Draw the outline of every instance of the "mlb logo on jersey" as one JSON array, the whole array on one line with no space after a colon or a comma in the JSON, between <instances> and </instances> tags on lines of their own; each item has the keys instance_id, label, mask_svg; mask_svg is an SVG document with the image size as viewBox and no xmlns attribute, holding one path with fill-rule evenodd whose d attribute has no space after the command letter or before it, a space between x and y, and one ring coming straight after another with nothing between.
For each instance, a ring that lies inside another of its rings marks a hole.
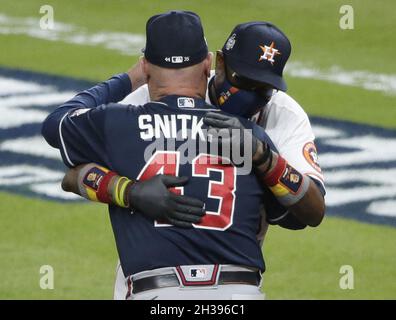
<instances>
[{"instance_id":1,"label":"mlb logo on jersey","mask_svg":"<svg viewBox=\"0 0 396 320\"><path fill-rule=\"evenodd\" d=\"M195 102L193 98L183 97L177 99L177 103L179 108L194 108L195 106Z\"/></svg>"}]
</instances>

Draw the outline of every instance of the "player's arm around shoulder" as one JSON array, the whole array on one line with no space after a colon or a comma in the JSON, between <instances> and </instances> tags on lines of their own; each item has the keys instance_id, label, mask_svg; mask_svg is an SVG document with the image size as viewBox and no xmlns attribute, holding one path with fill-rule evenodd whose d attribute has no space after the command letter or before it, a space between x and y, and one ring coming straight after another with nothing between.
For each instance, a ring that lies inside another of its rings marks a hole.
<instances>
[{"instance_id":1,"label":"player's arm around shoulder","mask_svg":"<svg viewBox=\"0 0 396 320\"><path fill-rule=\"evenodd\" d=\"M142 67L142 60L140 59L128 72L115 75L108 80L102 82L90 88L79 93L71 99L64 103L48 115L42 125L42 135L50 145L56 148L61 148L60 127L66 117L77 116L103 105L119 102L132 92L143 86L146 83L147 79Z\"/></svg>"},{"instance_id":2,"label":"player's arm around shoulder","mask_svg":"<svg viewBox=\"0 0 396 320\"><path fill-rule=\"evenodd\" d=\"M205 213L204 204L201 200L182 195L177 195L171 191L171 188L185 186L188 182L188 177L182 177L159 174L144 181L136 181L127 177L118 175L116 172L95 163L87 163L68 170L62 182L62 189L67 192L71 192L81 196L91 201L100 202L115 205L122 208L127 208L144 215L150 219L165 220L175 226L187 228L192 227L192 223L199 223Z\"/></svg>"},{"instance_id":3,"label":"player's arm around shoulder","mask_svg":"<svg viewBox=\"0 0 396 320\"><path fill-rule=\"evenodd\" d=\"M269 188L278 192L284 188L290 192L295 197L289 197L290 202L284 198L285 205L288 209L299 221L313 227L318 226L321 222L324 216L325 210L325 203L324 198L325 192L323 174L318 162L318 156L315 144L315 137L308 116L301 106L292 98L285 93L279 92L272 103L268 108L265 121L259 124L264 127L266 131L276 146L278 153L274 155L271 166L270 171L279 167L278 161L284 159L285 163L282 162L286 169L285 177L280 177L280 183L283 188ZM301 185L297 182L301 180ZM274 180L269 183L275 183Z\"/></svg>"},{"instance_id":4,"label":"player's arm around shoulder","mask_svg":"<svg viewBox=\"0 0 396 320\"><path fill-rule=\"evenodd\" d=\"M114 109L114 104L125 98L130 92L142 86L146 81L146 77L142 70L141 59L139 62L126 73L116 75L107 80L79 93L49 114L42 124L42 135L51 146L60 150L65 164L70 167L83 163L92 162L97 162L103 164L107 164L105 157L104 132L106 115L108 109Z\"/></svg>"}]
</instances>

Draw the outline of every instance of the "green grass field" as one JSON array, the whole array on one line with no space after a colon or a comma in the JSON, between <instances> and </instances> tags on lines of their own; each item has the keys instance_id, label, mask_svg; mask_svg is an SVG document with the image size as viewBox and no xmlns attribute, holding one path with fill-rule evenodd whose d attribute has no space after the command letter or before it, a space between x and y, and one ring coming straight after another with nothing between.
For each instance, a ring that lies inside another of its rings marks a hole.
<instances>
[{"instance_id":1,"label":"green grass field","mask_svg":"<svg viewBox=\"0 0 396 320\"><path fill-rule=\"evenodd\" d=\"M284 0L272 1L201 0L197 1L69 1L51 0L44 3L54 6L56 21L74 24L90 32L103 31L144 33L146 20L152 15L170 9L185 9L197 12L202 18L210 48L213 52L221 46L235 24L252 20L269 20L280 26L291 39L293 50L290 61L298 61L326 69L336 64L346 70L361 70L392 75L396 74L394 59L396 44L394 15L396 4L393 0L369 1L349 1L355 11L355 30L341 30L338 24L340 7L345 1ZM3 192L0 197L0 299L111 299L117 255L106 206L91 204L72 204L39 200ZM367 224L341 218L327 217L319 228L293 232L271 226L264 246L267 268L265 275L264 289L269 299L396 299L396 228ZM126 70L136 61L137 56L131 57L105 48L42 40L24 35L0 35L0 65L97 81ZM396 129L396 97L379 91L369 91L359 87L344 86L330 82L286 76L290 94L302 105L309 114L348 120ZM42 1L32 0L1 0L0 13L15 17L40 17L39 11ZM47 264L53 266L55 271L55 290L41 290L39 284L39 267ZM339 286L341 265L352 265L355 273L355 289L342 291Z\"/></svg>"}]
</instances>

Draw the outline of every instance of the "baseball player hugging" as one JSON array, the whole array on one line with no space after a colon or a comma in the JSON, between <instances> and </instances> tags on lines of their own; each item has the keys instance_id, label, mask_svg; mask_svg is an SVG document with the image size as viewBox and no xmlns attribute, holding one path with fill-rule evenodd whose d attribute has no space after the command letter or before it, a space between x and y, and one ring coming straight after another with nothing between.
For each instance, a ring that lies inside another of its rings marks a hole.
<instances>
[{"instance_id":1,"label":"baseball player hugging","mask_svg":"<svg viewBox=\"0 0 396 320\"><path fill-rule=\"evenodd\" d=\"M120 261L117 271L115 298L135 300L150 299L264 299L261 288L265 265L261 247L268 224L276 224L292 230L319 225L323 219L325 191L311 127L307 116L300 106L284 92L286 88L282 73L291 51L290 41L276 26L267 22L251 22L235 26L223 48L216 53L216 73L211 72L213 55L208 49L200 19L195 13L184 11L171 11L150 17L146 25L146 45L143 58L131 69L78 94L51 113L44 122L42 132L48 143L59 150L66 165L70 168L62 183L63 189L80 195L90 200L109 204L109 213ZM173 312L181 316L183 310L162 310L159 305L153 312Z\"/></svg>"}]
</instances>

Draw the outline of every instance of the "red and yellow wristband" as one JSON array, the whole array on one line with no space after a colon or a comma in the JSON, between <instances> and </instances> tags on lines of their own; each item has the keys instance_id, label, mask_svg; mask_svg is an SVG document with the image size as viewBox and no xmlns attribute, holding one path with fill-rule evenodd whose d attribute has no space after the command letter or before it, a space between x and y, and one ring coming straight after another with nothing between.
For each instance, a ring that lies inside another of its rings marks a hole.
<instances>
[{"instance_id":1,"label":"red and yellow wristband","mask_svg":"<svg viewBox=\"0 0 396 320\"><path fill-rule=\"evenodd\" d=\"M128 186L132 185L134 182L128 178L117 175L116 173L108 169L90 162L81 169L78 176L78 184L80 195L89 200L103 203L114 204L118 206L127 208L129 206L127 194Z\"/></svg>"},{"instance_id":2,"label":"red and yellow wristband","mask_svg":"<svg viewBox=\"0 0 396 320\"><path fill-rule=\"evenodd\" d=\"M265 184L276 197L281 204L287 207L291 206L299 201L304 196L308 189L310 181L309 178L302 174L288 163L284 158L277 154L277 157L270 157L276 162L271 170L260 175L260 170L258 170L259 179L264 184Z\"/></svg>"}]
</instances>

